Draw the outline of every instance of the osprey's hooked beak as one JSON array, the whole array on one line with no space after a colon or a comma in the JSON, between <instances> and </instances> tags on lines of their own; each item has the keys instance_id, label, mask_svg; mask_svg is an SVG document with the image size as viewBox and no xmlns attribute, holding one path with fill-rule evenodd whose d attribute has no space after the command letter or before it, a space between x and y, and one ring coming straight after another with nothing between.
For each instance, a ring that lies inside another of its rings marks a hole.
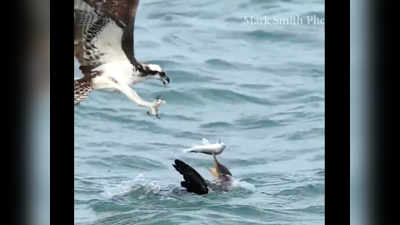
<instances>
[{"instance_id":1,"label":"osprey's hooked beak","mask_svg":"<svg viewBox=\"0 0 400 225\"><path fill-rule=\"evenodd\" d=\"M170 79L169 78L166 74L165 72L162 72L158 75L160 76L160 80L161 80L164 86L165 86L170 83Z\"/></svg>"}]
</instances>

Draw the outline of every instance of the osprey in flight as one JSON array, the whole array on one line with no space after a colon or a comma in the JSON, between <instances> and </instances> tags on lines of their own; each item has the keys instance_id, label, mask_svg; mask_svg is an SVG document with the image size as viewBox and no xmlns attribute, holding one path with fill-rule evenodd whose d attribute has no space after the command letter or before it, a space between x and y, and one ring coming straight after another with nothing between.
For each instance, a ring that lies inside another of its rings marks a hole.
<instances>
[{"instance_id":1,"label":"osprey in flight","mask_svg":"<svg viewBox=\"0 0 400 225\"><path fill-rule=\"evenodd\" d=\"M134 55L134 29L135 17L139 0L74 0L74 55L80 63L80 69L84 77L74 81L74 105L78 104L88 97L89 92L95 89L118 90L125 94L128 98L137 104L149 108L148 114L155 116L159 119L158 109L161 104L165 102L160 97L153 102L144 101L129 85L135 84L148 79L157 79L162 81L165 86L171 81L159 65L141 63L137 61Z\"/></svg>"}]
</instances>

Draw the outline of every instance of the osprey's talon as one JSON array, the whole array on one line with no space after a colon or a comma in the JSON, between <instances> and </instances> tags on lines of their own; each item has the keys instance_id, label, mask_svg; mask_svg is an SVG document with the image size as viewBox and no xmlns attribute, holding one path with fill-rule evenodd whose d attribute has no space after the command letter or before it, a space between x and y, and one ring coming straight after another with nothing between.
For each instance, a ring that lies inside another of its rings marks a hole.
<instances>
[{"instance_id":1,"label":"osprey's talon","mask_svg":"<svg viewBox=\"0 0 400 225\"><path fill-rule=\"evenodd\" d=\"M160 114L158 114L160 113L154 114L154 118L153 115L153 114L150 113L150 111L147 111L146 114L151 117L153 118L161 119Z\"/></svg>"},{"instance_id":2,"label":"osprey's talon","mask_svg":"<svg viewBox=\"0 0 400 225\"><path fill-rule=\"evenodd\" d=\"M160 119L159 110L159 106L160 108L161 104L165 103L165 100L160 96L158 96L156 100L151 104L150 109L151 110L147 111L147 115L152 116L153 116L158 119Z\"/></svg>"}]
</instances>

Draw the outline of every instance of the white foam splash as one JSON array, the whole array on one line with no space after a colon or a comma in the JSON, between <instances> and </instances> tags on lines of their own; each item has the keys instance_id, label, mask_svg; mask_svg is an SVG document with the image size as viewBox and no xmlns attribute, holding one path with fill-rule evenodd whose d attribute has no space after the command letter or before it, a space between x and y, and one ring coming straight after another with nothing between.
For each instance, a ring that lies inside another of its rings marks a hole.
<instances>
[{"instance_id":1,"label":"white foam splash","mask_svg":"<svg viewBox=\"0 0 400 225\"><path fill-rule=\"evenodd\" d=\"M160 192L161 188L161 186L157 181L146 179L144 175L140 173L134 179L130 180L123 181L119 184L114 186L108 185L106 185L103 194L102 192L103 197L107 198L111 198L115 196L122 195L126 194L133 191L143 189L145 195L152 193L155 194Z\"/></svg>"},{"instance_id":2,"label":"white foam splash","mask_svg":"<svg viewBox=\"0 0 400 225\"><path fill-rule=\"evenodd\" d=\"M232 181L231 188L233 189L238 188L242 188L248 190L255 193L256 189L254 185L249 183L245 181L241 181L241 179L232 177Z\"/></svg>"}]
</instances>

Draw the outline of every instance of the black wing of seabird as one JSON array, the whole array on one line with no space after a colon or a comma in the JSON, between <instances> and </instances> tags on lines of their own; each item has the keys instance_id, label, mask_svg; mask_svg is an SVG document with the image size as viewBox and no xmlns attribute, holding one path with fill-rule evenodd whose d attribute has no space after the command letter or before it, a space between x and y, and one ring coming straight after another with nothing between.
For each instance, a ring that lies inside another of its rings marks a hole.
<instances>
[{"instance_id":1,"label":"black wing of seabird","mask_svg":"<svg viewBox=\"0 0 400 225\"><path fill-rule=\"evenodd\" d=\"M185 180L181 182L181 186L186 188L188 192L192 192L198 194L207 194L208 192L207 184L205 180L201 177L201 175L190 166L183 162L183 161L176 159L174 164L173 165L176 170L181 174L183 175L184 179Z\"/></svg>"}]
</instances>

